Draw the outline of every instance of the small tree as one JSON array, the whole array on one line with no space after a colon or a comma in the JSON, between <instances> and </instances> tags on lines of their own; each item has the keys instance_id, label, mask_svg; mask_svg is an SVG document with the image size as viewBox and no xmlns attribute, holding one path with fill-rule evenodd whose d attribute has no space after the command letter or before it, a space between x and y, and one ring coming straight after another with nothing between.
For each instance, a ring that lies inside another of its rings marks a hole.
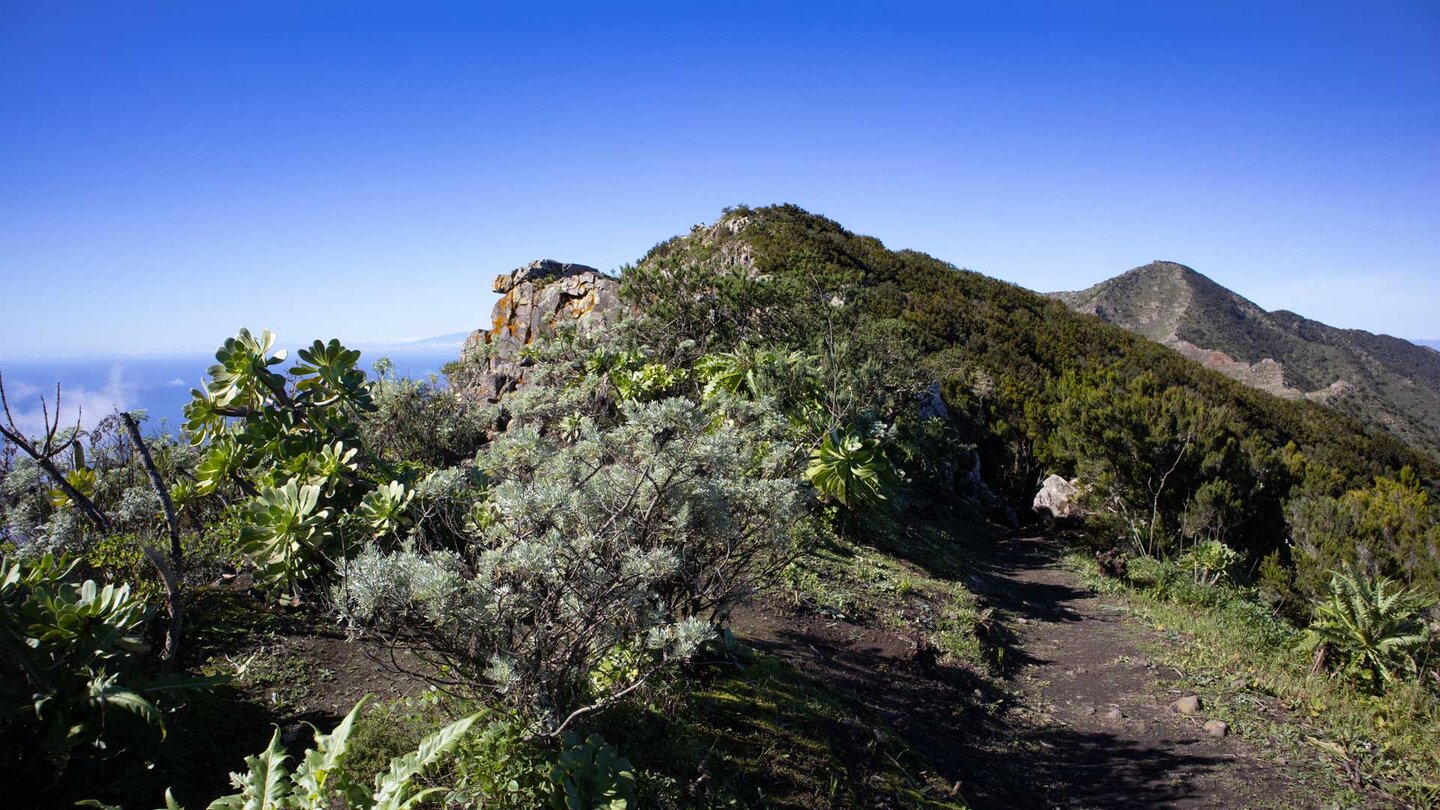
<instances>
[{"instance_id":1,"label":"small tree","mask_svg":"<svg viewBox=\"0 0 1440 810\"><path fill-rule=\"evenodd\" d=\"M206 446L196 472L199 494L238 490L249 498L240 510L247 523L241 535L242 550L257 568L259 583L272 592L298 593L306 582L327 572L334 538L333 520L362 504L374 486L360 475L362 465L375 463L360 441L360 417L374 410L371 384L357 367L361 354L334 341L316 342L298 352L299 362L289 369L290 380L273 370L287 359L286 351L274 351L275 336L267 329L256 335L243 328L219 348L206 388L193 390L191 403L185 407L185 430L193 443ZM397 522L408 498L386 490L399 500L387 518Z\"/></svg>"}]
</instances>

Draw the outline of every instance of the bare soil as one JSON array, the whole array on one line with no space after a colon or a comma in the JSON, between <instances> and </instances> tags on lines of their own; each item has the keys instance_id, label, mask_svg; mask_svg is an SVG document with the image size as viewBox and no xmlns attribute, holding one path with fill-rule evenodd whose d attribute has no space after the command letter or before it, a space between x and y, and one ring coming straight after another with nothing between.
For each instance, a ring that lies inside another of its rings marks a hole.
<instances>
[{"instance_id":1,"label":"bare soil","mask_svg":"<svg viewBox=\"0 0 1440 810\"><path fill-rule=\"evenodd\" d=\"M1158 633L1121 612L1115 604L1090 592L1057 562L1058 546L1047 538L1007 538L977 552L968 586L990 603L1007 629L1004 689L996 689L966 669L938 664L919 634L826 618L776 600L762 601L736 614L734 627L740 637L840 690L877 712L893 729L930 760L939 775L979 808L1306 808L1328 806L1313 785L1325 777L1309 764L1287 763L1268 748L1235 735L1215 736L1204 730L1204 711L1189 717L1174 710L1176 674L1148 661L1146 651L1163 642Z\"/></svg>"}]
</instances>

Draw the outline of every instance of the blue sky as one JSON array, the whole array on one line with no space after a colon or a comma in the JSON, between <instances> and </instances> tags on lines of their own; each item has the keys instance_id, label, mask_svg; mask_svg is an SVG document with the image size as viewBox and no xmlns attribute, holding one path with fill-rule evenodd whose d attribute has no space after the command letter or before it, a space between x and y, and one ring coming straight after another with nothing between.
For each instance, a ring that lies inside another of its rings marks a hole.
<instances>
[{"instance_id":1,"label":"blue sky","mask_svg":"<svg viewBox=\"0 0 1440 810\"><path fill-rule=\"evenodd\" d=\"M464 331L486 322L493 275L542 256L613 268L734 203L794 202L861 232L1036 289L1077 289L1156 258L1182 261L1259 302L1333 323L1412 337L1440 337L1440 11L1426 2L837 4L761 3L547 6L543 12L480 4L160 3L0 3L0 356L210 348L241 325L273 327L285 339L395 340Z\"/></svg>"}]
</instances>

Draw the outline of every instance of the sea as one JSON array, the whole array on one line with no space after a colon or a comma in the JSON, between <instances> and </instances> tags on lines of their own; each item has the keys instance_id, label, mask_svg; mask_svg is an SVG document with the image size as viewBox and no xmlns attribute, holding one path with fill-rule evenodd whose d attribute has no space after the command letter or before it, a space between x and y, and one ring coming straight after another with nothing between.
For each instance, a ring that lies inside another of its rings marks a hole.
<instances>
[{"instance_id":1,"label":"sea","mask_svg":"<svg viewBox=\"0 0 1440 810\"><path fill-rule=\"evenodd\" d=\"M87 430L116 410L142 411L145 431L178 434L183 421L182 408L191 400L191 389L202 387L207 368L215 362L213 355L193 354L0 359L0 371L11 414L20 428L33 435L42 431L46 410L53 416L58 383L62 427L79 424ZM373 376L372 363L381 357L390 358L398 375L420 380L439 373L443 365L459 357L459 344L441 344L391 351L363 351L360 366Z\"/></svg>"}]
</instances>

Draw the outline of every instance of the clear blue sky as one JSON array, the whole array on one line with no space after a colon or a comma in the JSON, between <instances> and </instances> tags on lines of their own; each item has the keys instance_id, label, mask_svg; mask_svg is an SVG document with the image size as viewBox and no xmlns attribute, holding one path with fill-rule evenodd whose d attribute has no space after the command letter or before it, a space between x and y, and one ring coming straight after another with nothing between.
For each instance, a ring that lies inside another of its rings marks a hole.
<instances>
[{"instance_id":1,"label":"clear blue sky","mask_svg":"<svg viewBox=\"0 0 1440 810\"><path fill-rule=\"evenodd\" d=\"M335 335L349 340L413 338L466 330L486 322L493 275L542 256L613 268L734 203L795 202L858 231L1036 289L1077 289L1158 257L1185 262L1270 308L1288 308L1329 322L1413 337L1440 337L1440 12L1434 2L990 3L901 6L738 2L523 11L475 4L0 2L0 357L57 352L210 348L241 325L274 327L288 343Z\"/></svg>"}]
</instances>

